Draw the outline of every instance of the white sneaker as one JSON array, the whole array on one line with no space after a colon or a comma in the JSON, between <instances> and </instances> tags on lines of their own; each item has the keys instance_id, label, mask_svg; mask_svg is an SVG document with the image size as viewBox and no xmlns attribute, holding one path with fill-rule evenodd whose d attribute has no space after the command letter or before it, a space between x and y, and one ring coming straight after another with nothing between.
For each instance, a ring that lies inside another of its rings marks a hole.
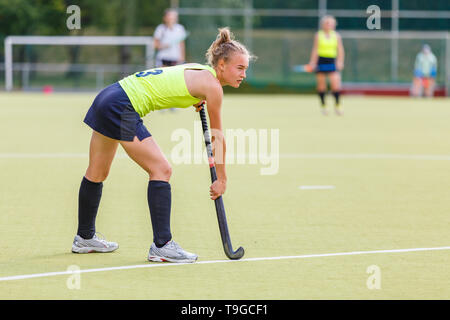
<instances>
[{"instance_id":1,"label":"white sneaker","mask_svg":"<svg viewBox=\"0 0 450 320\"><path fill-rule=\"evenodd\" d=\"M186 263L192 263L196 261L198 257L197 255L186 251L181 248L176 242L171 240L172 241L167 242L163 247L159 248L153 242L150 248L148 258L149 261L158 262L163 262Z\"/></svg>"},{"instance_id":2,"label":"white sneaker","mask_svg":"<svg viewBox=\"0 0 450 320\"><path fill-rule=\"evenodd\" d=\"M77 253L85 253L100 252L102 253L111 252L117 249L120 246L116 243L99 238L96 233L92 239L84 239L78 235L75 236L72 247L72 252Z\"/></svg>"},{"instance_id":3,"label":"white sneaker","mask_svg":"<svg viewBox=\"0 0 450 320\"><path fill-rule=\"evenodd\" d=\"M343 115L343 111L339 108L341 107L336 107L335 110L336 115L341 116Z\"/></svg>"}]
</instances>

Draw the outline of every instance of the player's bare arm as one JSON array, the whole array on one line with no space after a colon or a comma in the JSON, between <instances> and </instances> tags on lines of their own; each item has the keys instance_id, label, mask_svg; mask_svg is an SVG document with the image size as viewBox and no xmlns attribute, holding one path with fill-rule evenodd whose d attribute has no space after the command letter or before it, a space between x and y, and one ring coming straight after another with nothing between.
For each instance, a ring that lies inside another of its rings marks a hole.
<instances>
[{"instance_id":1,"label":"player's bare arm","mask_svg":"<svg viewBox=\"0 0 450 320\"><path fill-rule=\"evenodd\" d=\"M213 151L218 179L211 186L210 191L211 199L215 200L216 199L225 192L227 179L225 166L226 144L223 133L221 113L223 90L218 80L207 71L203 70L185 70L185 78L188 90L194 96L206 101L207 105L207 109L210 121ZM201 102L195 106L199 112Z\"/></svg>"},{"instance_id":2,"label":"player's bare arm","mask_svg":"<svg viewBox=\"0 0 450 320\"><path fill-rule=\"evenodd\" d=\"M341 36L338 34L337 33L338 47L338 53L336 63L337 68L339 71L343 70L344 66L345 54L344 48Z\"/></svg>"},{"instance_id":3,"label":"player's bare arm","mask_svg":"<svg viewBox=\"0 0 450 320\"><path fill-rule=\"evenodd\" d=\"M311 52L309 64L312 68L313 69L315 69L317 63L318 53L317 54L318 48L318 35L316 32L314 39L313 46Z\"/></svg>"}]
</instances>

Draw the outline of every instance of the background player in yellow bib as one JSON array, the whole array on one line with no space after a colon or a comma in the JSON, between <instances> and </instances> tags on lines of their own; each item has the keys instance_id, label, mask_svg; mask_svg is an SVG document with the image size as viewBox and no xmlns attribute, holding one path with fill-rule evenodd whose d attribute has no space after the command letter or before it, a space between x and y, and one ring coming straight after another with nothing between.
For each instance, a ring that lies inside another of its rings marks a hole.
<instances>
[{"instance_id":1,"label":"background player in yellow bib","mask_svg":"<svg viewBox=\"0 0 450 320\"><path fill-rule=\"evenodd\" d=\"M97 95L84 120L93 130L90 145L89 164L79 190L78 229L71 250L78 253L99 252L111 252L118 248L118 244L98 238L95 234L95 221L102 192L102 183L107 177L119 143L131 158L149 174L148 200L153 232L153 242L149 250L148 261L195 262L198 256L186 251L173 241L170 227L171 193L170 180L172 169L168 161L156 142L144 125L141 118L150 112L167 108L185 108L195 106L198 112L202 102L206 101L213 141L213 149L224 151L215 155L216 167L218 179L210 187L211 199L215 200L225 192L227 181L225 166L225 153L226 147L222 127L221 109L224 85L238 88L245 78L251 55L245 47L237 41L233 40L233 36L228 28L222 28L206 54L208 65L190 64L147 70L135 73L104 89Z\"/></svg>"},{"instance_id":2,"label":"background player in yellow bib","mask_svg":"<svg viewBox=\"0 0 450 320\"><path fill-rule=\"evenodd\" d=\"M341 79L340 72L344 67L344 57L345 55L341 37L335 30L336 26L336 21L334 17L328 15L321 18L321 30L318 31L315 36L309 64L316 73L317 87L317 91L320 98L323 115L327 114L325 99L325 95L327 90L327 75L330 82L331 90L335 98L335 108L336 114L341 115L340 103Z\"/></svg>"}]
</instances>

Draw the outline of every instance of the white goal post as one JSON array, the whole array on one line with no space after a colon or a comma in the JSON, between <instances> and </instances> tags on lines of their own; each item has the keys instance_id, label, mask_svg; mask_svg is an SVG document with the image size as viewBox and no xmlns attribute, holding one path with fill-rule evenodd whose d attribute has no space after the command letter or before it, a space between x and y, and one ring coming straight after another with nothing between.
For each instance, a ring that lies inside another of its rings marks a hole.
<instances>
[{"instance_id":1,"label":"white goal post","mask_svg":"<svg viewBox=\"0 0 450 320\"><path fill-rule=\"evenodd\" d=\"M5 87L6 91L11 91L13 88L13 46L16 45L93 45L97 46L102 45L141 45L145 46L145 62L146 68L152 68L154 60L153 58L154 52L153 41L153 37L149 36L7 36L4 41L5 59Z\"/></svg>"}]
</instances>

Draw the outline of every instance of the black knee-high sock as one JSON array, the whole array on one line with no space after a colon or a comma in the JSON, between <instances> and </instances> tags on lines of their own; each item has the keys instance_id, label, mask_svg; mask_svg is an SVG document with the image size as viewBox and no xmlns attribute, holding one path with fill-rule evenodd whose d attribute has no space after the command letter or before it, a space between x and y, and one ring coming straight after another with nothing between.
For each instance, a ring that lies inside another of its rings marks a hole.
<instances>
[{"instance_id":1,"label":"black knee-high sock","mask_svg":"<svg viewBox=\"0 0 450 320\"><path fill-rule=\"evenodd\" d=\"M162 247L166 243L172 239L170 227L171 199L171 187L168 182L156 180L150 180L148 186L148 202L150 213L153 232L153 241L157 247Z\"/></svg>"},{"instance_id":2,"label":"black knee-high sock","mask_svg":"<svg viewBox=\"0 0 450 320\"><path fill-rule=\"evenodd\" d=\"M335 102L336 106L340 106L339 105L340 91L334 91L333 93L335 100Z\"/></svg>"},{"instance_id":3,"label":"black knee-high sock","mask_svg":"<svg viewBox=\"0 0 450 320\"><path fill-rule=\"evenodd\" d=\"M98 183L92 182L87 179L84 176L80 187L79 193L78 222L78 229L77 234L85 239L90 239L94 236L95 232L95 221L100 201L102 194L102 190L103 186L102 182Z\"/></svg>"},{"instance_id":4,"label":"black knee-high sock","mask_svg":"<svg viewBox=\"0 0 450 320\"><path fill-rule=\"evenodd\" d=\"M325 106L325 96L326 92L324 91L319 91L318 94L320 98L321 104L321 106Z\"/></svg>"}]
</instances>

